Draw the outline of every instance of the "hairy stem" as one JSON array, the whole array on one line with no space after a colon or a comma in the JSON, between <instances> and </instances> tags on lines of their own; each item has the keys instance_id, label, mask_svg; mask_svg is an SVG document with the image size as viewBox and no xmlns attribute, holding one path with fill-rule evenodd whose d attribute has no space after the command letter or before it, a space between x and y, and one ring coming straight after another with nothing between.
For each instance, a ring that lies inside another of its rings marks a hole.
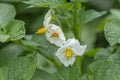
<instances>
[{"instance_id":1,"label":"hairy stem","mask_svg":"<svg viewBox=\"0 0 120 80\"><path fill-rule=\"evenodd\" d=\"M80 25L78 21L78 11L80 8L81 7L80 0L75 0L75 3L73 9L73 21L74 19L73 24L73 30L75 38L79 40L80 42L81 36L81 29Z\"/></svg>"},{"instance_id":2,"label":"hairy stem","mask_svg":"<svg viewBox=\"0 0 120 80\"><path fill-rule=\"evenodd\" d=\"M73 9L73 21L74 19L73 24L73 28L72 26L75 38L79 40L80 42L81 38L81 30L82 32L80 24L78 20L78 12L81 8L81 5L80 0L75 0L75 3ZM81 77L82 69L82 58L81 57L77 57L76 62L77 65L79 70L79 74Z\"/></svg>"}]
</instances>

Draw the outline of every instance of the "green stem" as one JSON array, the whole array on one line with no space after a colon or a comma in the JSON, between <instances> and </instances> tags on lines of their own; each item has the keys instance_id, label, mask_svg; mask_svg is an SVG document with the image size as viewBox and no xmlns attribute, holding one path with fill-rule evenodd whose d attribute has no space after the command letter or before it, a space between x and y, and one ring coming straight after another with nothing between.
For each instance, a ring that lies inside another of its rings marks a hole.
<instances>
[{"instance_id":1,"label":"green stem","mask_svg":"<svg viewBox=\"0 0 120 80\"><path fill-rule=\"evenodd\" d=\"M73 9L73 21L74 19L73 24L73 28L72 26L75 38L79 40L80 42L81 38L81 30L82 32L81 27L78 21L78 12L81 8L81 5L80 0L75 0L75 3ZM82 70L82 61L81 57L76 57L77 59L76 58L76 63L78 67L79 71L79 75L81 76Z\"/></svg>"},{"instance_id":2,"label":"green stem","mask_svg":"<svg viewBox=\"0 0 120 80\"><path fill-rule=\"evenodd\" d=\"M31 52L39 53L44 57L50 61L56 66L59 67L61 65L57 62L52 58L50 58L43 54L42 53L41 51L33 47L30 47L25 45L20 41L22 40L18 40L13 42L21 46L26 48Z\"/></svg>"},{"instance_id":3,"label":"green stem","mask_svg":"<svg viewBox=\"0 0 120 80\"><path fill-rule=\"evenodd\" d=\"M72 26L68 20L69 19L65 19L66 23L69 28L73 27Z\"/></svg>"},{"instance_id":4,"label":"green stem","mask_svg":"<svg viewBox=\"0 0 120 80\"><path fill-rule=\"evenodd\" d=\"M75 0L75 4L73 8L74 8L73 11L73 21L74 19L73 24L73 30L75 38L79 40L80 42L81 36L81 29L79 28L81 28L78 21L78 11L80 7L81 9L81 5L80 0Z\"/></svg>"},{"instance_id":5,"label":"green stem","mask_svg":"<svg viewBox=\"0 0 120 80\"><path fill-rule=\"evenodd\" d=\"M56 18L54 18L54 19L58 24L62 29L62 25L60 21Z\"/></svg>"}]
</instances>

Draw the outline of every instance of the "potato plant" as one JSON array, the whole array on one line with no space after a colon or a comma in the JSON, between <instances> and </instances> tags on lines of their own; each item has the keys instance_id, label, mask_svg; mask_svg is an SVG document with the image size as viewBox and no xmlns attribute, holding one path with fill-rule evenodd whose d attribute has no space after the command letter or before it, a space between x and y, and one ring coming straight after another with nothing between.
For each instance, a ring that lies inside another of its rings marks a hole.
<instances>
[{"instance_id":1,"label":"potato plant","mask_svg":"<svg viewBox=\"0 0 120 80\"><path fill-rule=\"evenodd\" d=\"M120 80L120 0L0 0L0 80Z\"/></svg>"}]
</instances>

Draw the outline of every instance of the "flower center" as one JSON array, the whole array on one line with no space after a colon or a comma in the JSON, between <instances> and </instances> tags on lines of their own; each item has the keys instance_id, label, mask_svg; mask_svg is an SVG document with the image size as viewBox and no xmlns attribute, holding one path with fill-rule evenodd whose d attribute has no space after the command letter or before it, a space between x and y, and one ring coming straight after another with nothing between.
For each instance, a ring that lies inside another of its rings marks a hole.
<instances>
[{"instance_id":1,"label":"flower center","mask_svg":"<svg viewBox=\"0 0 120 80\"><path fill-rule=\"evenodd\" d=\"M74 52L70 49L66 49L66 58L68 61L70 57L71 59L71 57L73 53Z\"/></svg>"},{"instance_id":2,"label":"flower center","mask_svg":"<svg viewBox=\"0 0 120 80\"><path fill-rule=\"evenodd\" d=\"M59 34L56 32L55 31L52 35L52 37L59 37Z\"/></svg>"},{"instance_id":3,"label":"flower center","mask_svg":"<svg viewBox=\"0 0 120 80\"><path fill-rule=\"evenodd\" d=\"M46 28L41 28L39 29L38 29L36 33L41 34L45 33L46 32Z\"/></svg>"}]
</instances>

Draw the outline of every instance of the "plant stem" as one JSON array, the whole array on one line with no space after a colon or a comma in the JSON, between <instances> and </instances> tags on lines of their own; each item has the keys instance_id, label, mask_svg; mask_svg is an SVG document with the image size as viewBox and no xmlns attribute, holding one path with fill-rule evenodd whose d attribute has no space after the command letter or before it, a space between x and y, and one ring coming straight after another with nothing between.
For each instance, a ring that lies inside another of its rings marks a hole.
<instances>
[{"instance_id":1,"label":"plant stem","mask_svg":"<svg viewBox=\"0 0 120 80\"><path fill-rule=\"evenodd\" d=\"M62 29L62 23L61 25L60 21L56 18L54 18L54 19L58 24Z\"/></svg>"},{"instance_id":2,"label":"plant stem","mask_svg":"<svg viewBox=\"0 0 120 80\"><path fill-rule=\"evenodd\" d=\"M79 40L80 42L81 38L81 30L82 32L80 24L78 21L78 12L81 8L81 5L80 0L75 0L75 3L73 9L73 21L74 19L73 24L73 28L72 26L75 38ZM82 70L82 58L80 57L76 57L77 59L76 58L76 63L78 67L79 71L79 75L81 76Z\"/></svg>"},{"instance_id":3,"label":"plant stem","mask_svg":"<svg viewBox=\"0 0 120 80\"><path fill-rule=\"evenodd\" d=\"M37 53L41 54L41 55L50 61L56 66L59 67L61 65L52 58L50 58L43 54L42 53L41 51L33 47L28 47L30 46L25 45L20 41L22 40L18 40L13 42L15 43L23 47L24 47L29 50L29 51L35 53L33 52Z\"/></svg>"},{"instance_id":4,"label":"plant stem","mask_svg":"<svg viewBox=\"0 0 120 80\"><path fill-rule=\"evenodd\" d=\"M74 19L73 24L73 30L75 38L79 40L80 42L81 37L81 33L80 35L81 31L80 26L78 20L78 11L81 7L80 0L75 0L75 4L73 8L74 8L73 11L73 21Z\"/></svg>"},{"instance_id":5,"label":"plant stem","mask_svg":"<svg viewBox=\"0 0 120 80\"><path fill-rule=\"evenodd\" d=\"M76 62L79 72L80 77L82 74L82 57L78 56L76 58Z\"/></svg>"}]
</instances>

